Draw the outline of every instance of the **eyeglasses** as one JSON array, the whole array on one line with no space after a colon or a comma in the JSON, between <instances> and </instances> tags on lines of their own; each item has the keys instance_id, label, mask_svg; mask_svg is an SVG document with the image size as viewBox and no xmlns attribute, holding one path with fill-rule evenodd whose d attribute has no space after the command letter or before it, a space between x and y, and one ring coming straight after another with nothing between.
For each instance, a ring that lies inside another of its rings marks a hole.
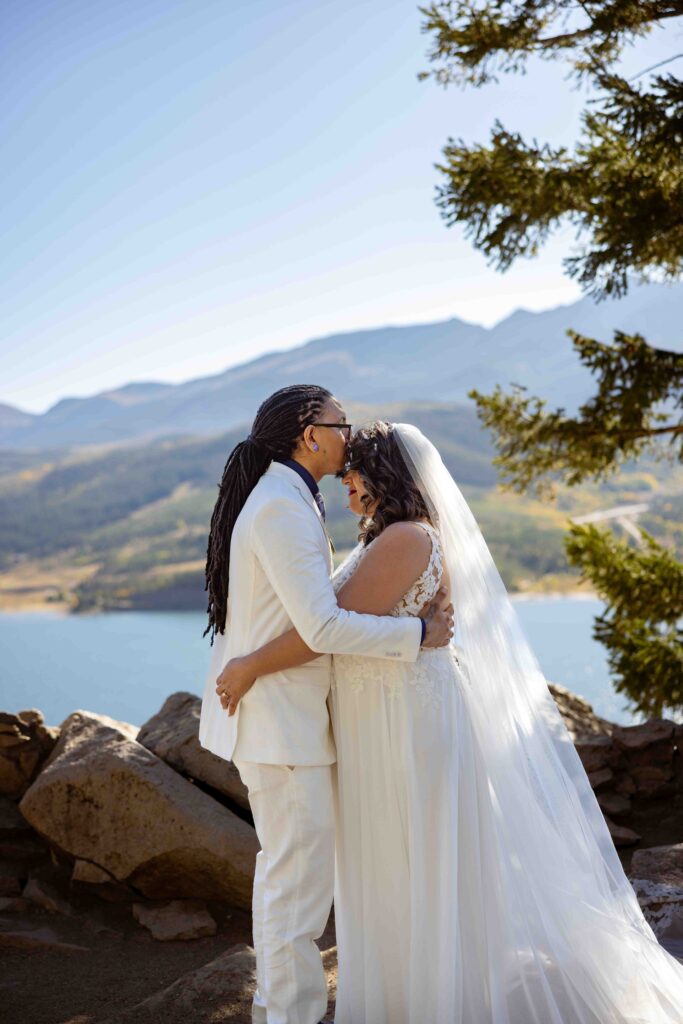
<instances>
[{"instance_id":1,"label":"eyeglasses","mask_svg":"<svg viewBox=\"0 0 683 1024\"><path fill-rule=\"evenodd\" d=\"M333 427L341 430L345 435L346 441L350 440L353 424L347 423L337 423L315 422L311 424L309 424L314 426Z\"/></svg>"}]
</instances>

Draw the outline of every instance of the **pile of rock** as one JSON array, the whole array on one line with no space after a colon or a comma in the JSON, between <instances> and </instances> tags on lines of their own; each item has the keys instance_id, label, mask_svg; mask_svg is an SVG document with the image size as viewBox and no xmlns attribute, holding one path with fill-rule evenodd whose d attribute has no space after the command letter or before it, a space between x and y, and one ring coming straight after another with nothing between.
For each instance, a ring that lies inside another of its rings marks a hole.
<instances>
[{"instance_id":1,"label":"pile of rock","mask_svg":"<svg viewBox=\"0 0 683 1024\"><path fill-rule=\"evenodd\" d=\"M55 744L59 733L59 728L46 726L42 714L34 708L14 714L0 711L0 793L12 799L19 799L32 783Z\"/></svg>"},{"instance_id":2,"label":"pile of rock","mask_svg":"<svg viewBox=\"0 0 683 1024\"><path fill-rule=\"evenodd\" d=\"M614 726L610 735L582 735L576 738L576 748L588 775L617 847L622 848L636 845L653 846L674 838L683 838L683 764L679 748L683 739L683 727L665 719L653 719L643 724L628 727Z\"/></svg>"},{"instance_id":3,"label":"pile of rock","mask_svg":"<svg viewBox=\"0 0 683 1024\"><path fill-rule=\"evenodd\" d=\"M14 801L4 796L0 796L0 910L20 912L25 908L25 899L31 897L29 892L24 897L24 891L34 870L49 859L49 848L39 838L21 813Z\"/></svg>"},{"instance_id":4,"label":"pile of rock","mask_svg":"<svg viewBox=\"0 0 683 1024\"><path fill-rule=\"evenodd\" d=\"M623 727L599 718L585 701L561 687L551 684L551 690L583 764L616 846L645 916L657 936L672 950L683 953L683 756L683 726L665 719L653 719L640 725Z\"/></svg>"},{"instance_id":5,"label":"pile of rock","mask_svg":"<svg viewBox=\"0 0 683 1024\"><path fill-rule=\"evenodd\" d=\"M59 738L34 782L24 794L18 808L33 828L61 856L72 860L74 881L123 886L134 896L143 896L153 899L194 898L223 900L242 907L249 907L254 864L258 847L253 827L197 787L137 740L137 727L84 711L75 711L62 723Z\"/></svg>"},{"instance_id":6,"label":"pile of rock","mask_svg":"<svg viewBox=\"0 0 683 1024\"><path fill-rule=\"evenodd\" d=\"M573 740L624 864L628 867L634 846L651 847L668 842L683 840L683 726L666 719L652 719L640 725L620 726L598 717L586 701L560 686L551 683L550 689Z\"/></svg>"},{"instance_id":7,"label":"pile of rock","mask_svg":"<svg viewBox=\"0 0 683 1024\"><path fill-rule=\"evenodd\" d=\"M45 873L46 865L68 872L70 891L88 890L108 900L129 902L133 916L159 938L200 936L211 933L213 925L202 901L218 901L249 910L254 866L258 845L251 821L246 793L234 766L199 746L198 729L201 701L195 694L171 694L159 712L140 728L83 710L75 711L57 728L46 726L37 710L0 714L0 899L37 902L68 914L68 903ZM683 841L683 768L680 750L683 727L667 720L652 720L640 726L620 727L595 715L590 705L561 686L551 685L551 690L581 758L618 849L652 924L661 934L676 927L683 901L682 846L670 845Z\"/></svg>"},{"instance_id":8,"label":"pile of rock","mask_svg":"<svg viewBox=\"0 0 683 1024\"><path fill-rule=\"evenodd\" d=\"M249 910L254 867L258 844L249 817L246 793L233 766L203 750L197 740L200 700L193 695L176 693L141 731L135 726L86 711L75 711L58 727L47 727L40 712L34 709L0 715L0 909L15 917L34 905L66 918L78 917L75 906L85 891L110 901L129 903L132 916L158 939L188 939L213 934L217 927L204 901L216 901ZM50 928L25 933L10 925L1 932L4 945L62 948Z\"/></svg>"},{"instance_id":9,"label":"pile of rock","mask_svg":"<svg viewBox=\"0 0 683 1024\"><path fill-rule=\"evenodd\" d=\"M590 704L583 698L564 687L558 684L550 683L549 688L568 730L574 741L581 737L594 735L610 736L615 728L615 724L595 714Z\"/></svg>"}]
</instances>

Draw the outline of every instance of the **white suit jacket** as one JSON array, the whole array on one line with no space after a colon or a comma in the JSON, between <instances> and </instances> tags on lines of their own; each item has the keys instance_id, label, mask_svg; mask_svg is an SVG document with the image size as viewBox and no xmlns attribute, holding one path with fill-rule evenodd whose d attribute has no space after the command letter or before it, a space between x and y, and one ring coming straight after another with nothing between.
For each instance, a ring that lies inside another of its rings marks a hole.
<instances>
[{"instance_id":1,"label":"white suit jacket","mask_svg":"<svg viewBox=\"0 0 683 1024\"><path fill-rule=\"evenodd\" d=\"M295 470L274 461L252 491L235 523L230 547L230 580L225 634L216 633L202 701L199 731L200 744L225 759L277 764L331 764L337 759L326 705L331 681L331 652L355 654L415 662L420 647L421 625L417 618L364 615L339 609L331 582L332 560L328 538L313 495ZM259 678L238 705L236 713L230 717L215 690L216 679L229 659L249 653L293 627L319 657L298 667Z\"/></svg>"}]
</instances>

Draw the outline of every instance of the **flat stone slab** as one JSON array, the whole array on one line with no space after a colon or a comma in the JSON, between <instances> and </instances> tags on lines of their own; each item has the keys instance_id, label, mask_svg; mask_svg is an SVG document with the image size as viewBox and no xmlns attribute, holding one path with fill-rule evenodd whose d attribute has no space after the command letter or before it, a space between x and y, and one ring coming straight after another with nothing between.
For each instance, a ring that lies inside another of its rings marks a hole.
<instances>
[{"instance_id":1,"label":"flat stone slab","mask_svg":"<svg viewBox=\"0 0 683 1024\"><path fill-rule=\"evenodd\" d=\"M634 877L646 879L655 882L664 882L668 884L683 887L683 843L671 845L652 847L635 851L631 863L630 874Z\"/></svg>"},{"instance_id":2,"label":"flat stone slab","mask_svg":"<svg viewBox=\"0 0 683 1024\"><path fill-rule=\"evenodd\" d=\"M8 930L0 930L0 948L22 949L31 952L38 952L46 950L54 950L64 952L91 952L89 947L66 942L61 939L58 934L48 927L41 927L34 929Z\"/></svg>"},{"instance_id":3,"label":"flat stone slab","mask_svg":"<svg viewBox=\"0 0 683 1024\"><path fill-rule=\"evenodd\" d=\"M73 913L73 909L68 901L61 896L55 889L43 880L36 878L30 878L23 890L22 895L24 899L39 905L51 912L69 916Z\"/></svg>"},{"instance_id":4,"label":"flat stone slab","mask_svg":"<svg viewBox=\"0 0 683 1024\"><path fill-rule=\"evenodd\" d=\"M161 941L194 939L215 934L217 930L216 923L203 902L195 900L175 900L159 906L151 906L139 903L133 904L133 915L138 922L149 930L154 938Z\"/></svg>"}]
</instances>

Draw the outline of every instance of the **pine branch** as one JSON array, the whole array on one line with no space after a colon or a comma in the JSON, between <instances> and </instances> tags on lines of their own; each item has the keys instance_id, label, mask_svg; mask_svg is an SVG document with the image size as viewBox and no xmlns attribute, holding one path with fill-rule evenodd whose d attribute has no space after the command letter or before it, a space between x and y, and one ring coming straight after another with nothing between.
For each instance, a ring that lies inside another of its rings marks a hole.
<instances>
[{"instance_id":1,"label":"pine branch","mask_svg":"<svg viewBox=\"0 0 683 1024\"><path fill-rule=\"evenodd\" d=\"M473 389L468 395L476 401L478 417L493 434L497 453L493 463L501 469L505 487L521 492L534 488L539 495L551 496L559 479L572 486L591 478L603 479L616 472L623 463L649 449L656 458L665 458L665 452L655 442L664 437L683 440L683 422L665 422L671 414L661 411L665 405L683 405L679 395L683 380L683 354L650 347L641 336L616 332L614 344L608 345L569 331L581 361L597 378L597 392L580 407L576 416L567 416L563 408L547 411L545 400L525 394L526 389L517 385L508 394L498 385L490 396ZM678 458L683 459L683 442L677 449Z\"/></svg>"},{"instance_id":2,"label":"pine branch","mask_svg":"<svg viewBox=\"0 0 683 1024\"><path fill-rule=\"evenodd\" d=\"M433 78L441 84L482 84L496 79L496 72L510 73L522 70L528 57L535 54L551 59L578 51L572 63L578 77L597 74L615 63L629 42L650 32L653 26L683 15L683 3L679 0L668 1L613 0L603 3L593 0L585 0L580 5L586 20L585 24L567 30L563 25L577 13L574 0L527 0L504 2L500 0L443 0L418 9L423 16L422 31L432 35L435 44L426 57L437 69L418 73L418 79Z\"/></svg>"},{"instance_id":3,"label":"pine branch","mask_svg":"<svg viewBox=\"0 0 683 1024\"><path fill-rule=\"evenodd\" d=\"M577 236L589 239L576 254L564 260L566 271L597 299L626 293L630 274L647 281L654 274L673 281L683 271L683 165L680 158L683 147L683 84L668 76L656 77L649 90L634 86L616 75L601 75L604 90L599 109L583 113L583 134L573 154L565 148L527 142L495 121L488 145L469 146L462 140L449 139L442 152L443 160L435 165L443 178L436 192L436 203L447 226L463 224L466 235L497 269L506 271L517 258L535 256L553 231L566 222L576 225Z\"/></svg>"},{"instance_id":4,"label":"pine branch","mask_svg":"<svg viewBox=\"0 0 683 1024\"><path fill-rule=\"evenodd\" d=\"M671 74L656 75L644 87L633 82L680 55L643 70L629 82L612 71L626 44L645 36L654 26L683 14L683 0L577 0L546 0L444 0L420 9L434 45L427 56L434 69L417 77L433 77L439 84L479 85L496 79L496 73L524 72L529 55L569 61L575 78L589 78L598 95L583 111L581 136L574 150L526 141L496 121L486 147L449 139L437 168L442 178L435 200L447 225L463 224L465 233L492 264L504 272L517 258L535 256L553 231L564 222L574 225L581 247L563 262L566 272L596 299L625 294L632 279L677 280L683 269L683 84ZM650 450L658 459L666 454L660 442L669 440L669 457L683 457L683 354L649 346L641 336L616 332L612 346L569 332L580 360L597 379L596 393L571 416L513 384L510 394L497 387L490 396L471 390L481 421L493 432L497 464L508 488L550 493L559 478L569 485L609 476L625 461ZM642 550L619 542L610 534L574 524L567 539L567 554L607 601L607 611L595 621L594 636L606 646L617 689L648 715L683 706L683 565L644 532Z\"/></svg>"},{"instance_id":5,"label":"pine branch","mask_svg":"<svg viewBox=\"0 0 683 1024\"><path fill-rule=\"evenodd\" d=\"M615 676L615 689L628 697L636 709L648 715L661 716L667 709L676 710L683 707L683 631L679 624L683 615L683 565L645 530L641 531L643 546L637 549L596 526L572 524L565 542L568 561L580 569L583 579L590 581L606 605L605 611L595 619L593 636L607 648L609 665Z\"/></svg>"}]
</instances>

